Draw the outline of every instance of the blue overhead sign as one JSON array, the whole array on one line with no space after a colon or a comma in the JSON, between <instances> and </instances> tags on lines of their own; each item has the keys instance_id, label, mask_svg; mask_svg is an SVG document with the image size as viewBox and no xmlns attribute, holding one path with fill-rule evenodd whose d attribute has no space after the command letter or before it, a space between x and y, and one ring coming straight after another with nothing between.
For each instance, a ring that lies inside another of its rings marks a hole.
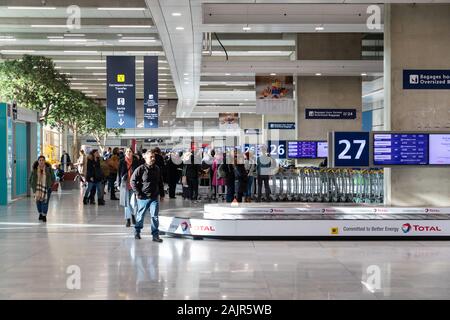
<instances>
[{"instance_id":1,"label":"blue overhead sign","mask_svg":"<svg viewBox=\"0 0 450 320\"><path fill-rule=\"evenodd\" d=\"M403 70L403 89L445 89L450 90L450 70Z\"/></svg>"},{"instance_id":2,"label":"blue overhead sign","mask_svg":"<svg viewBox=\"0 0 450 320\"><path fill-rule=\"evenodd\" d=\"M356 119L356 109L305 109L305 119L334 119L332 120L342 119L346 120L349 119Z\"/></svg>"},{"instance_id":3,"label":"blue overhead sign","mask_svg":"<svg viewBox=\"0 0 450 320\"><path fill-rule=\"evenodd\" d=\"M268 122L268 129L274 129L287 130L291 130L295 129L295 123L293 122Z\"/></svg>"},{"instance_id":4,"label":"blue overhead sign","mask_svg":"<svg viewBox=\"0 0 450 320\"><path fill-rule=\"evenodd\" d=\"M144 128L158 128L158 56L144 56Z\"/></svg>"},{"instance_id":5,"label":"blue overhead sign","mask_svg":"<svg viewBox=\"0 0 450 320\"><path fill-rule=\"evenodd\" d=\"M365 167L369 166L369 142L370 144L369 132L334 132L334 167Z\"/></svg>"},{"instance_id":6,"label":"blue overhead sign","mask_svg":"<svg viewBox=\"0 0 450 320\"><path fill-rule=\"evenodd\" d=\"M135 128L135 102L136 98L135 93L135 57L129 56L107 56L107 99L106 122L106 128Z\"/></svg>"}]
</instances>

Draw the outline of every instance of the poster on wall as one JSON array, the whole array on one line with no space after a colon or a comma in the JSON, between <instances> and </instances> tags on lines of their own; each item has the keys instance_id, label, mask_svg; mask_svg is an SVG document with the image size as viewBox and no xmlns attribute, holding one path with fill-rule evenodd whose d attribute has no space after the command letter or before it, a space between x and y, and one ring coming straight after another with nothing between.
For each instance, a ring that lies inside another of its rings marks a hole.
<instances>
[{"instance_id":1,"label":"poster on wall","mask_svg":"<svg viewBox=\"0 0 450 320\"><path fill-rule=\"evenodd\" d=\"M256 114L294 114L294 107L293 92L294 88L293 83L293 76L255 76L256 98Z\"/></svg>"},{"instance_id":2,"label":"poster on wall","mask_svg":"<svg viewBox=\"0 0 450 320\"><path fill-rule=\"evenodd\" d=\"M145 56L144 59L144 128L158 128L159 111L158 98L158 56Z\"/></svg>"},{"instance_id":3,"label":"poster on wall","mask_svg":"<svg viewBox=\"0 0 450 320\"><path fill-rule=\"evenodd\" d=\"M219 113L219 129L222 130L226 130L230 129L232 130L239 129L239 114L237 113Z\"/></svg>"},{"instance_id":4,"label":"poster on wall","mask_svg":"<svg viewBox=\"0 0 450 320\"><path fill-rule=\"evenodd\" d=\"M106 124L106 128L135 128L135 102L136 98L135 93L135 57L131 56L107 56L107 101Z\"/></svg>"}]
</instances>

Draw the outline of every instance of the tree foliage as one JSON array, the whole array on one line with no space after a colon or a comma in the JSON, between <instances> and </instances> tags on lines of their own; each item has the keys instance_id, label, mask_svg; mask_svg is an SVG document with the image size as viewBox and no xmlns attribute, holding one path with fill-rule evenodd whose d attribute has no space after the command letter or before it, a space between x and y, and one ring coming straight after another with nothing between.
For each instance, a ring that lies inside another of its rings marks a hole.
<instances>
[{"instance_id":1,"label":"tree foliage","mask_svg":"<svg viewBox=\"0 0 450 320\"><path fill-rule=\"evenodd\" d=\"M59 73L51 59L41 56L24 55L22 59L16 60L8 60L0 63L0 97L9 101L15 101L19 106L40 112L40 120L43 124L62 129L69 129L74 133L75 139L78 134L91 135L97 140L100 148L104 148L106 137L111 134L120 134L123 130L106 129L106 111L104 107L78 90L71 89L69 79L64 75Z\"/></svg>"}]
</instances>

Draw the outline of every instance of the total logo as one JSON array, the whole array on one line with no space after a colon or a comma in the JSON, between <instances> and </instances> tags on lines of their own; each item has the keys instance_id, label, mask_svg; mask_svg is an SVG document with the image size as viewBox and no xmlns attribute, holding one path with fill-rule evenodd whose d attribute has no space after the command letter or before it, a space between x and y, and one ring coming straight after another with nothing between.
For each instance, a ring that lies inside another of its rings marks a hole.
<instances>
[{"instance_id":1,"label":"total logo","mask_svg":"<svg viewBox=\"0 0 450 320\"><path fill-rule=\"evenodd\" d=\"M427 208L425 209L425 213L440 213L441 211L439 209Z\"/></svg>"},{"instance_id":2,"label":"total logo","mask_svg":"<svg viewBox=\"0 0 450 320\"><path fill-rule=\"evenodd\" d=\"M280 209L275 209L271 208L270 211L270 213L284 213L285 211L286 210Z\"/></svg>"},{"instance_id":3,"label":"total logo","mask_svg":"<svg viewBox=\"0 0 450 320\"><path fill-rule=\"evenodd\" d=\"M207 231L214 232L216 231L214 226L195 225L192 225L186 221L183 221L180 225L183 232L187 231L189 229L192 231Z\"/></svg>"},{"instance_id":4,"label":"total logo","mask_svg":"<svg viewBox=\"0 0 450 320\"><path fill-rule=\"evenodd\" d=\"M428 226L416 225L412 225L408 223L402 225L402 230L405 234L411 232L409 231L422 232L442 232L441 228L438 226Z\"/></svg>"}]
</instances>

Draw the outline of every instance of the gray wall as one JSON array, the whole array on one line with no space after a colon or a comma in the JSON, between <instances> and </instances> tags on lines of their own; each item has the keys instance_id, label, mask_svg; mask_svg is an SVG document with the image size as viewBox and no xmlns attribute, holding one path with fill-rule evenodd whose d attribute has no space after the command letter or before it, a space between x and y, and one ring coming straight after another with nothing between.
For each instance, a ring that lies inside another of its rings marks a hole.
<instances>
[{"instance_id":1,"label":"gray wall","mask_svg":"<svg viewBox=\"0 0 450 320\"><path fill-rule=\"evenodd\" d=\"M450 90L402 90L402 69L450 69L450 4L417 4L413 5L391 4L391 44L391 130L423 130L427 131L440 130L449 130ZM450 168L419 168L393 168L391 184L391 205L440 206L450 206Z\"/></svg>"},{"instance_id":2,"label":"gray wall","mask_svg":"<svg viewBox=\"0 0 450 320\"><path fill-rule=\"evenodd\" d=\"M316 77L297 77L298 101L298 117L297 121L298 127L298 140L304 140L327 139L327 133L330 131L361 131L361 126L362 94L361 77ZM305 119L305 108L353 108L357 110L357 119L353 120L309 120Z\"/></svg>"},{"instance_id":3,"label":"gray wall","mask_svg":"<svg viewBox=\"0 0 450 320\"><path fill-rule=\"evenodd\" d=\"M361 60L362 34L356 33L301 33L297 35L298 46L297 44L297 60Z\"/></svg>"}]
</instances>

